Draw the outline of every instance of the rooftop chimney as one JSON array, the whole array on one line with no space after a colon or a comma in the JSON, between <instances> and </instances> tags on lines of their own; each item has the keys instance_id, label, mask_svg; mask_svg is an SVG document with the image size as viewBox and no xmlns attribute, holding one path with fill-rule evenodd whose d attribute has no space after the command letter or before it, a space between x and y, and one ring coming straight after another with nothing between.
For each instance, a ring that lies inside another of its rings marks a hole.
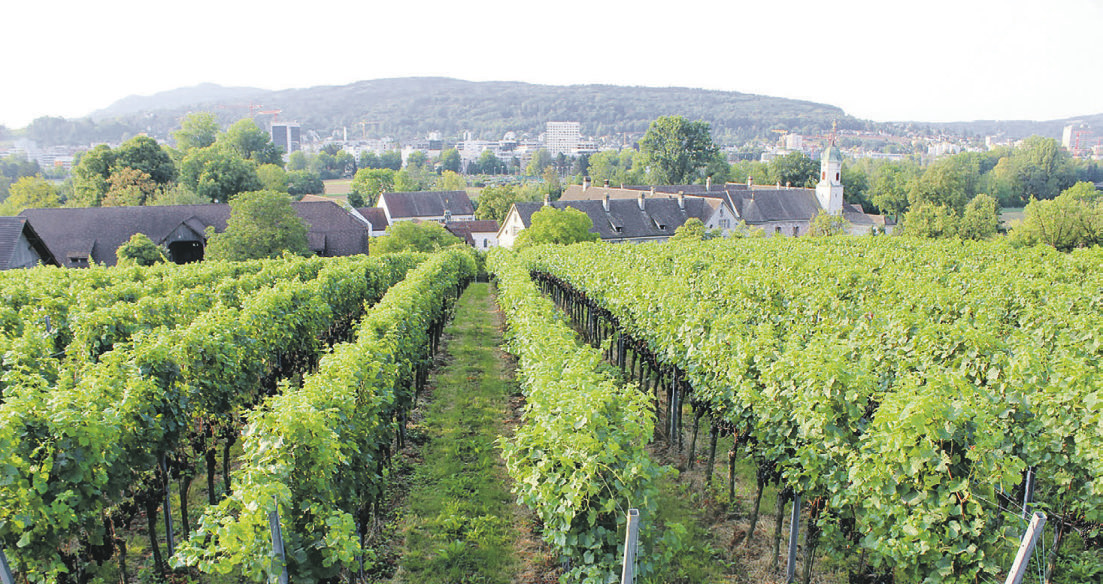
<instances>
[{"instance_id":1,"label":"rooftop chimney","mask_svg":"<svg viewBox=\"0 0 1103 584\"><path fill-rule=\"evenodd\" d=\"M585 176L582 183L582 188L583 192L584 192L589 189L589 188L591 184L591 180L589 176Z\"/></svg>"},{"instance_id":2,"label":"rooftop chimney","mask_svg":"<svg viewBox=\"0 0 1103 584\"><path fill-rule=\"evenodd\" d=\"M754 182L753 177L754 176L748 175L747 180L747 184L748 188L753 187Z\"/></svg>"},{"instance_id":3,"label":"rooftop chimney","mask_svg":"<svg viewBox=\"0 0 1103 584\"><path fill-rule=\"evenodd\" d=\"M605 179L604 182L604 188L608 188L609 186L609 179Z\"/></svg>"},{"instance_id":4,"label":"rooftop chimney","mask_svg":"<svg viewBox=\"0 0 1103 584\"><path fill-rule=\"evenodd\" d=\"M781 188L781 184L780 180L777 180L776 184L776 188L779 189Z\"/></svg>"},{"instance_id":5,"label":"rooftop chimney","mask_svg":"<svg viewBox=\"0 0 1103 584\"><path fill-rule=\"evenodd\" d=\"M655 187L653 184L650 188L650 194L653 198L655 195Z\"/></svg>"},{"instance_id":6,"label":"rooftop chimney","mask_svg":"<svg viewBox=\"0 0 1103 584\"><path fill-rule=\"evenodd\" d=\"M711 189L711 176L707 176L709 177L706 177L706 192L710 191Z\"/></svg>"},{"instance_id":7,"label":"rooftop chimney","mask_svg":"<svg viewBox=\"0 0 1103 584\"><path fill-rule=\"evenodd\" d=\"M604 196L603 203L603 208L606 213L610 212L609 211L609 194L606 192Z\"/></svg>"},{"instance_id":8,"label":"rooftop chimney","mask_svg":"<svg viewBox=\"0 0 1103 584\"><path fill-rule=\"evenodd\" d=\"M685 196L683 192L679 192L677 196L678 204L679 209L680 209L684 210L685 206Z\"/></svg>"},{"instance_id":9,"label":"rooftop chimney","mask_svg":"<svg viewBox=\"0 0 1103 584\"><path fill-rule=\"evenodd\" d=\"M640 191L638 197L638 206L642 212L645 208L645 195L643 191Z\"/></svg>"},{"instance_id":10,"label":"rooftop chimney","mask_svg":"<svg viewBox=\"0 0 1103 584\"><path fill-rule=\"evenodd\" d=\"M550 203L549 194L545 194L543 200L543 206L549 206Z\"/></svg>"}]
</instances>

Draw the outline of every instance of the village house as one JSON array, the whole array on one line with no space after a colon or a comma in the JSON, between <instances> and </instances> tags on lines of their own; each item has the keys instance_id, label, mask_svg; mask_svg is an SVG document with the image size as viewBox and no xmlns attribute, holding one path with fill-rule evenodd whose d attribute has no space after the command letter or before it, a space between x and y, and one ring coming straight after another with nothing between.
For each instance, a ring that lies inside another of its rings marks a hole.
<instances>
[{"instance_id":1,"label":"village house","mask_svg":"<svg viewBox=\"0 0 1103 584\"><path fill-rule=\"evenodd\" d=\"M720 199L680 196L649 196L645 191L636 191L634 198L613 198L610 193L602 193L602 199L567 200L536 202L519 202L512 205L498 233L498 244L504 247L512 247L519 233L530 226L532 215L544 206L550 206L557 209L573 208L587 214L593 223L591 232L597 233L603 241L615 243L658 241L665 241L674 235L675 230L691 218L697 218L709 228L719 229L726 235L736 224L732 210Z\"/></svg>"},{"instance_id":2,"label":"village house","mask_svg":"<svg viewBox=\"0 0 1103 584\"><path fill-rule=\"evenodd\" d=\"M476 249L485 250L492 247L498 247L498 239L499 225L497 221L491 220L475 220L471 221L453 221L445 224L446 229Z\"/></svg>"},{"instance_id":3,"label":"village house","mask_svg":"<svg viewBox=\"0 0 1103 584\"><path fill-rule=\"evenodd\" d=\"M449 221L474 221L474 207L465 190L449 191L386 192L381 195L377 206L384 210L388 226L400 221L433 221L443 224Z\"/></svg>"},{"instance_id":4,"label":"village house","mask_svg":"<svg viewBox=\"0 0 1103 584\"><path fill-rule=\"evenodd\" d=\"M116 249L137 233L142 233L167 250L170 260L176 263L186 263L202 260L206 243L206 229L211 226L217 234L225 230L230 214L230 206L225 204L206 204L202 205L27 209L19 216L32 226L53 258L63 267L87 267L93 263L110 266L117 264ZM333 202L296 202L291 204L297 214L308 226L308 244L313 253L326 257L368 254L368 229L363 222Z\"/></svg>"},{"instance_id":5,"label":"village house","mask_svg":"<svg viewBox=\"0 0 1103 584\"><path fill-rule=\"evenodd\" d=\"M820 180L815 189L776 185L758 186L749 178L746 184L738 183L714 185L709 181L702 185L622 186L618 188L602 187L590 187L588 179L581 185L573 185L566 190L561 200L591 200L605 197L625 199L636 198L641 193L648 193L652 196L675 196L671 193L688 197L699 197L723 201L734 214L736 225L740 222L762 230L766 236L798 236L807 234L814 218L820 213L841 214L848 224L848 233L858 235L876 232L892 233L895 223L880 215L864 213L860 205L844 203L841 179L842 155L836 146L830 145L822 154Z\"/></svg>"}]
</instances>

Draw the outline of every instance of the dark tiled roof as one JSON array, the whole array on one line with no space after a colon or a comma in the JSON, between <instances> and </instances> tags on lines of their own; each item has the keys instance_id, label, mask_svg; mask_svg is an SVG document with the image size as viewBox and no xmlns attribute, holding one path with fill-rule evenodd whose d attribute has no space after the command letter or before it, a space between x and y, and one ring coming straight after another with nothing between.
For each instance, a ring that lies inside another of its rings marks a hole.
<instances>
[{"instance_id":1,"label":"dark tiled roof","mask_svg":"<svg viewBox=\"0 0 1103 584\"><path fill-rule=\"evenodd\" d=\"M645 198L643 211L639 208L638 197L633 199L609 199L609 212L604 210L604 201L593 200L571 201L556 201L549 204L557 209L574 208L586 213L595 225L591 230L605 240L664 238L672 236L677 228L694 216L706 223L713 212L713 207L707 199L696 197L684 198L684 209L679 207L678 199L662 197ZM531 225L531 216L543 206L541 202L518 202L515 206L526 228Z\"/></svg>"},{"instance_id":2,"label":"dark tiled roof","mask_svg":"<svg viewBox=\"0 0 1103 584\"><path fill-rule=\"evenodd\" d=\"M447 222L444 227L450 232L460 238L470 245L476 245L472 233L492 233L496 234L500 228L498 222L493 220L477 220L473 221L461 221Z\"/></svg>"},{"instance_id":3,"label":"dark tiled roof","mask_svg":"<svg viewBox=\"0 0 1103 584\"><path fill-rule=\"evenodd\" d=\"M386 214L382 208L376 207L361 207L356 209L372 226L373 231L380 232L385 231L388 226Z\"/></svg>"},{"instance_id":4,"label":"dark tiled roof","mask_svg":"<svg viewBox=\"0 0 1103 584\"><path fill-rule=\"evenodd\" d=\"M51 253L63 266L88 265L84 262L73 263L80 259L106 265L116 265L116 249L136 233L143 233L159 244L166 242L171 235L184 233L186 238L201 236L208 225L218 232L224 231L230 214L229 204L205 204L204 205L34 209L25 210L22 214L40 235ZM293 209L308 225L310 246L315 253L327 256L337 256L367 253L367 230L362 224L339 206L331 202L294 202Z\"/></svg>"},{"instance_id":5,"label":"dark tiled roof","mask_svg":"<svg viewBox=\"0 0 1103 584\"><path fill-rule=\"evenodd\" d=\"M444 217L446 209L453 216L474 214L474 207L465 190L451 191L388 192L382 194L379 206L386 205L392 219L398 218L405 219L420 217Z\"/></svg>"},{"instance_id":6,"label":"dark tiled roof","mask_svg":"<svg viewBox=\"0 0 1103 584\"><path fill-rule=\"evenodd\" d=\"M740 219L749 224L756 224L777 221L810 221L821 209L813 189L791 188L767 188L729 191L728 196Z\"/></svg>"},{"instance_id":7,"label":"dark tiled roof","mask_svg":"<svg viewBox=\"0 0 1103 584\"><path fill-rule=\"evenodd\" d=\"M42 263L48 265L58 265L53 256L38 235L24 217L0 217L0 270L5 270L13 267L12 262L19 246L20 237L24 236L41 259Z\"/></svg>"}]
</instances>

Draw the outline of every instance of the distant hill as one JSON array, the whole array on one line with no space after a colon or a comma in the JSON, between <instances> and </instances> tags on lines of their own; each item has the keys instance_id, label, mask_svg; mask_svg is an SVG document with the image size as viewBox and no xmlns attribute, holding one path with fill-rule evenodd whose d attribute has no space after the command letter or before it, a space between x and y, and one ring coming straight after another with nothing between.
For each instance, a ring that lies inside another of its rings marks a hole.
<instances>
[{"instance_id":1,"label":"distant hill","mask_svg":"<svg viewBox=\"0 0 1103 584\"><path fill-rule=\"evenodd\" d=\"M97 122L113 118L126 117L148 112L164 110L189 109L206 104L232 103L251 100L270 91L256 88L238 87L225 87L210 83L204 83L196 86L165 91L148 96L129 96L119 100L106 108L94 112L87 117Z\"/></svg>"},{"instance_id":2,"label":"distant hill","mask_svg":"<svg viewBox=\"0 0 1103 584\"><path fill-rule=\"evenodd\" d=\"M349 137L391 137L403 142L437 131L447 140L460 140L466 131L480 138L499 139L507 132L536 137L549 121L579 121L583 135L617 137L626 141L641 136L653 119L666 114L710 122L714 139L721 144L742 144L752 139L775 136L774 129L809 135L822 134L837 120L840 130L881 130L902 136L907 129L919 128L971 136L1001 134L1013 139L1035 134L1058 138L1066 121L985 121L942 124L917 122L884 124L852 118L839 108L827 104L735 92L673 87L664 88L599 85L550 86L516 82L475 82L446 78L397 78L355 82L351 84L276 91L206 84L143 96L129 96L82 119L41 118L32 123L24 133L43 146L121 141L141 132L167 140L183 115L193 111L210 111L226 125L251 114L250 104L271 111L280 110L279 119L301 123L304 133L326 136L348 132ZM1103 115L1076 118L1103 127ZM264 122L273 118L269 114L257 117Z\"/></svg>"},{"instance_id":3,"label":"distant hill","mask_svg":"<svg viewBox=\"0 0 1103 584\"><path fill-rule=\"evenodd\" d=\"M350 137L363 135L410 140L438 130L448 140L460 139L466 131L480 138L497 139L509 131L535 136L543 131L546 121L580 121L583 135L607 136L643 134L652 120L663 115L681 115L710 122L714 138L722 143L740 143L755 136L768 136L774 128L804 133L820 133L838 119L840 127L858 129L868 124L847 116L839 107L803 101L734 92L684 88L627 87L606 85L552 86L513 82L474 82L445 78L400 78L356 82L348 85L269 91L250 88L229 88L208 84L139 97L127 97L84 119L70 121L81 128L62 131L59 118L45 118L28 128L28 136L44 144L87 134L90 140L110 140L106 135L120 133L119 140L141 132L165 139L178 127L180 117L190 111L211 111L225 124L250 115L249 104L263 105L265 110L280 110L279 119L299 122L305 131L325 136L347 128Z\"/></svg>"}]
</instances>

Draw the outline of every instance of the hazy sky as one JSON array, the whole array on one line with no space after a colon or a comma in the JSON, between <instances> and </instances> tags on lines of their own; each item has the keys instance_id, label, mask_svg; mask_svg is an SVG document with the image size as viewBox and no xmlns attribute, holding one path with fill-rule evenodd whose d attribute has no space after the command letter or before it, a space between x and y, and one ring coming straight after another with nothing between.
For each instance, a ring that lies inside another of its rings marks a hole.
<instances>
[{"instance_id":1,"label":"hazy sky","mask_svg":"<svg viewBox=\"0 0 1103 584\"><path fill-rule=\"evenodd\" d=\"M8 0L0 17L0 34L7 56L0 88L0 124L16 129L43 115L80 117L131 94L145 95L204 82L275 89L344 84L360 80L412 76L445 76L471 80L503 80L550 84L600 84L703 87L809 100L840 106L850 115L881 121L895 120L1052 119L1103 112L1103 0L841 0L837 1L777 0L580 1L344 0L243 2L232 0L151 1L147 0L56 1Z\"/></svg>"}]
</instances>

